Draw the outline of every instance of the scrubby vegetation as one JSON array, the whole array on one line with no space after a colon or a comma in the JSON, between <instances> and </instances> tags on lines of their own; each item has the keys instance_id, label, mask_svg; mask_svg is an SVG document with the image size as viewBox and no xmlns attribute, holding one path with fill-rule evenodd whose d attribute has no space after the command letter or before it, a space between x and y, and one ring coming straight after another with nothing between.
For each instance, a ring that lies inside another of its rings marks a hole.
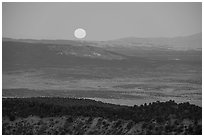
<instances>
[{"instance_id":1,"label":"scrubby vegetation","mask_svg":"<svg viewBox=\"0 0 204 137\"><path fill-rule=\"evenodd\" d=\"M171 100L167 102L155 102L138 106L123 106L104 103L87 99L59 98L55 97L51 98L45 97L40 97L36 98L3 98L2 102L3 110L3 134L202 134L202 108L188 103L182 103L178 104ZM33 119L35 117L34 123L30 123L29 119ZM49 129L52 124L53 130ZM60 122L62 124L56 124Z\"/></svg>"}]
</instances>

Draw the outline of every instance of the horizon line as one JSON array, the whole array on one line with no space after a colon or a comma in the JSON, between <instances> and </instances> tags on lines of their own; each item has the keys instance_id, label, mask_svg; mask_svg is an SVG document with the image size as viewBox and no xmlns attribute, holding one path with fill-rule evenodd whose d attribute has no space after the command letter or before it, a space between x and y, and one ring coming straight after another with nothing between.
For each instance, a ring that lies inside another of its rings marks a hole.
<instances>
[{"instance_id":1,"label":"horizon line","mask_svg":"<svg viewBox=\"0 0 204 137\"><path fill-rule=\"evenodd\" d=\"M144 38L148 39L147 38L151 39L151 38L155 39L160 38L171 38L186 37L195 35L200 34L202 35L202 31L200 32L194 33L189 35L173 36L165 37L159 36L161 37L144 37L130 36L122 37L113 39L103 40L86 40L86 38L82 39L76 39L78 38L74 39L67 39L53 38L54 39L50 38L51 39L47 38L49 39L45 38L47 39L33 38L18 38L6 37L2 37L2 42L4 38L5 39L21 40L53 40L57 41L57 40L72 41L107 41L118 40L126 38L131 38L146 39Z\"/></svg>"}]
</instances>

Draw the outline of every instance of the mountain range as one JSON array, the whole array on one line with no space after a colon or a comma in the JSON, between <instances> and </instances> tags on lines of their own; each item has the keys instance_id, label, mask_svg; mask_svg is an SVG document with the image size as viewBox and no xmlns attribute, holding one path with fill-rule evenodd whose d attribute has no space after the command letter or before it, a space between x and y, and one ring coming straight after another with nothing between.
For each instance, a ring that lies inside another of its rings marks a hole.
<instances>
[{"instance_id":1,"label":"mountain range","mask_svg":"<svg viewBox=\"0 0 204 137\"><path fill-rule=\"evenodd\" d=\"M132 60L137 61L144 62L144 64L146 60L161 60L166 61L173 60L177 61L181 60L188 61L201 61L202 55L202 33L198 33L190 36L169 38L137 38L131 37L108 41L95 41L55 40L44 40L20 39L2 38L3 60L3 67L10 65L38 64L44 65L71 64L78 63L85 64L88 62L92 64L106 62L112 63L112 61L120 62Z\"/></svg>"}]
</instances>

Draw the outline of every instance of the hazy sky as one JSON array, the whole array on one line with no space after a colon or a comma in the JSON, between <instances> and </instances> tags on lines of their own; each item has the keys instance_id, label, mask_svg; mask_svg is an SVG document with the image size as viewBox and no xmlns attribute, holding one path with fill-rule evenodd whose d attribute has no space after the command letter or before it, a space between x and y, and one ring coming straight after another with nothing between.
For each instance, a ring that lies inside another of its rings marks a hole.
<instances>
[{"instance_id":1,"label":"hazy sky","mask_svg":"<svg viewBox=\"0 0 204 137\"><path fill-rule=\"evenodd\" d=\"M73 34L76 28L85 28L87 35L85 40L107 40L125 37L170 37L188 35L201 32L202 24L202 3L3 3L3 25L2 23L3 31L3 37L20 38L45 39L75 39Z\"/></svg>"}]
</instances>

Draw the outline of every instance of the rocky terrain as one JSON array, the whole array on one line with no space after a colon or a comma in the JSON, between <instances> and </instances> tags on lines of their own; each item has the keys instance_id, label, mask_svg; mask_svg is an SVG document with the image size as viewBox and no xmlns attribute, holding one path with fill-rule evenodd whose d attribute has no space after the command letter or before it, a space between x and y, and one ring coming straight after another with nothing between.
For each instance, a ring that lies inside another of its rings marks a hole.
<instances>
[{"instance_id":1,"label":"rocky terrain","mask_svg":"<svg viewBox=\"0 0 204 137\"><path fill-rule=\"evenodd\" d=\"M146 134L176 134L180 135L189 134L202 134L202 115L200 107L186 103L182 103L178 104L173 101L163 102L153 102L148 105L146 104L139 106L129 107L103 103L86 99L51 98L8 98L3 100L3 134L16 135L21 135L25 134L28 135L33 134L44 135L50 134L55 135L62 134L60 135L68 134L81 135L88 134L111 135Z\"/></svg>"},{"instance_id":2,"label":"rocky terrain","mask_svg":"<svg viewBox=\"0 0 204 137\"><path fill-rule=\"evenodd\" d=\"M83 134L116 135L121 135L148 134L177 134L181 135L186 134L200 134L201 126L201 122L195 126L195 122L187 119L182 120L184 121L179 121L174 118L170 119L163 124L156 123L158 122L154 120L147 122L140 122L136 123L131 120L114 120L106 119L99 117L94 118L90 117L74 117L68 116L54 117L40 118L35 116L31 116L26 118L19 118L14 121L10 121L9 118L4 118L3 129L3 134L34 134L43 135L41 134L48 135L55 135L59 134L61 135L70 134L79 135Z\"/></svg>"}]
</instances>

